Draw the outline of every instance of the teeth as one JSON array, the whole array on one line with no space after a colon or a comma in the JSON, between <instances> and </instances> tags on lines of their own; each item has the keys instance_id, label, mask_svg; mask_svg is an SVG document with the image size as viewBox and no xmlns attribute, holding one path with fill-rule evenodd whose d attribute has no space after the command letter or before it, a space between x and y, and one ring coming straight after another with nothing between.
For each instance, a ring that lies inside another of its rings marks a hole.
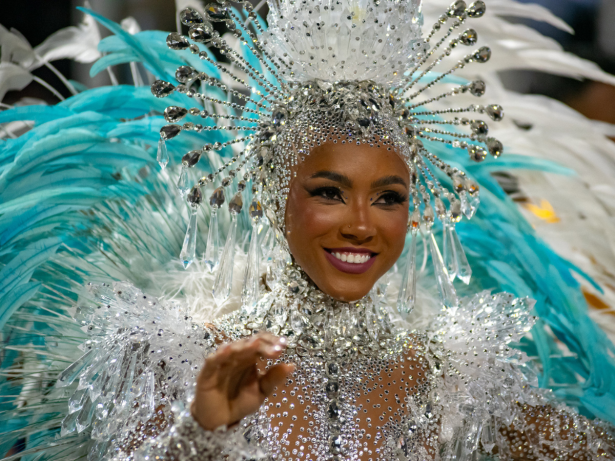
<instances>
[{"instance_id":1,"label":"teeth","mask_svg":"<svg viewBox=\"0 0 615 461\"><path fill-rule=\"evenodd\" d=\"M356 264L362 264L368 261L372 257L366 254L360 253L362 254L354 253L340 253L336 252L332 253L336 258L342 261L351 263Z\"/></svg>"}]
</instances>

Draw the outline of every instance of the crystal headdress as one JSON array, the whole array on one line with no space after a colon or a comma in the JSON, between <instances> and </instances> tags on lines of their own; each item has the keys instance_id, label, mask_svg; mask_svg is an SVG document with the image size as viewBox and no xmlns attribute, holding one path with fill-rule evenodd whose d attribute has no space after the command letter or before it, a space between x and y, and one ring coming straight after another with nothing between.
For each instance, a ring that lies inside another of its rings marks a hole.
<instances>
[{"instance_id":1,"label":"crystal headdress","mask_svg":"<svg viewBox=\"0 0 615 461\"><path fill-rule=\"evenodd\" d=\"M400 312L409 312L414 307L417 273L416 266L417 236L421 226L431 253L437 284L444 306L458 305L452 282L456 277L468 284L472 272L454 227L463 215L471 219L479 203L479 186L462 171L444 162L425 146L436 141L464 151L476 162L483 161L489 153L498 158L504 150L500 141L488 136L488 124L483 120L456 116L463 113L485 114L495 121L503 119L503 110L498 104L429 110L429 104L467 92L480 98L485 92L485 82L476 81L450 88L450 74L472 63L486 63L490 58L491 50L485 46L464 55L442 73L433 71L447 56L458 55L456 48L475 46L478 32L463 25L470 19L483 17L487 6L480 0L468 5L462 0L455 1L433 26L427 37L422 38L421 0L335 0L271 1L266 31L249 1L240 1L243 13L224 0L209 5L202 14L189 7L181 15L182 23L189 27L188 37L172 32L166 40L170 49L197 55L216 69L220 79L185 65L176 70L177 85L159 80L152 84L152 93L161 99L177 91L201 102L198 108L168 107L163 115L170 124L162 127L157 159L164 169L169 160L165 143L182 132L233 131L237 137L225 142L210 143L183 156L178 188L191 205L192 212L180 258L186 267L196 258L196 214L206 188L214 189L208 201L212 208L205 258L206 267L215 272L214 299L221 304L230 296L238 215L241 211L248 182L252 184L249 212L253 227L243 290L243 305L252 306L258 300L260 251L256 228L265 215L282 246L286 246L283 235L285 203L292 168L315 146L327 141L393 146L406 161L411 173L412 208L409 228L412 238L398 300ZM202 156L232 146L235 153L229 161L189 188L187 170L196 166ZM222 252L218 243L218 210L224 203L231 186L237 190L228 203L232 223ZM214 28L214 22L222 22L237 39L239 50L229 44ZM443 224L444 245L442 254L431 230L436 216ZM202 122L178 123L188 117ZM214 53L227 59L224 64L214 58ZM448 83L444 93L436 89Z\"/></svg>"}]
</instances>

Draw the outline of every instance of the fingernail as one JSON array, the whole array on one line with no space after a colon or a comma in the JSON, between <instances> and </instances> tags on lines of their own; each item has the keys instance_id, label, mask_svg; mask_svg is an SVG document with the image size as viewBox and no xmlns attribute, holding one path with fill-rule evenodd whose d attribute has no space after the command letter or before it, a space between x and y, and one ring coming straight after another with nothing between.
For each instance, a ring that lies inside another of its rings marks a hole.
<instances>
[{"instance_id":1,"label":"fingernail","mask_svg":"<svg viewBox=\"0 0 615 461\"><path fill-rule=\"evenodd\" d=\"M279 352L283 350L284 348L284 347L280 345L276 345L272 347L275 352Z\"/></svg>"}]
</instances>

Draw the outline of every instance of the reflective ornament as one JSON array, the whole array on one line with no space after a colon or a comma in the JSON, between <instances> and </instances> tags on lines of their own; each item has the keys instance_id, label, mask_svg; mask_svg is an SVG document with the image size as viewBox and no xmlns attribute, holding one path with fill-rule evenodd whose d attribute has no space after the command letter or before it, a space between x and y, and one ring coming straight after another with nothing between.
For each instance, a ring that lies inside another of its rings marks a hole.
<instances>
[{"instance_id":1,"label":"reflective ornament","mask_svg":"<svg viewBox=\"0 0 615 461\"><path fill-rule=\"evenodd\" d=\"M480 162L484 161L487 156L487 151L483 148L482 147L477 145L472 144L467 147L467 150L470 156L470 158L476 162Z\"/></svg>"},{"instance_id":2,"label":"reflective ornament","mask_svg":"<svg viewBox=\"0 0 615 461\"><path fill-rule=\"evenodd\" d=\"M474 53L473 58L476 62L483 63L485 63L489 61L491 57L491 50L490 48L485 46L486 47L482 47Z\"/></svg>"},{"instance_id":3,"label":"reflective ornament","mask_svg":"<svg viewBox=\"0 0 615 461\"><path fill-rule=\"evenodd\" d=\"M189 193L187 197L188 202L192 205L196 206L201 204L203 200L203 197L199 186L193 186Z\"/></svg>"},{"instance_id":4,"label":"reflective ornament","mask_svg":"<svg viewBox=\"0 0 615 461\"><path fill-rule=\"evenodd\" d=\"M167 37L166 43L169 48L173 50L184 50L188 48L190 44L186 38L182 35L176 32L171 32Z\"/></svg>"},{"instance_id":5,"label":"reflective ornament","mask_svg":"<svg viewBox=\"0 0 615 461\"><path fill-rule=\"evenodd\" d=\"M492 120L496 121L497 122L501 121L504 117L504 111L501 105L489 105L487 106L486 106L485 110Z\"/></svg>"},{"instance_id":6,"label":"reflective ornament","mask_svg":"<svg viewBox=\"0 0 615 461\"><path fill-rule=\"evenodd\" d=\"M471 122L470 126L474 134L478 135L479 136L483 136L487 135L489 131L489 127L488 126L484 121L480 120L475 120Z\"/></svg>"},{"instance_id":7,"label":"reflective ornament","mask_svg":"<svg viewBox=\"0 0 615 461\"><path fill-rule=\"evenodd\" d=\"M197 216L198 206L191 206L191 213L188 228L184 240L180 256L180 258L185 270L191 265L195 258L196 250L197 226Z\"/></svg>"},{"instance_id":8,"label":"reflective ornament","mask_svg":"<svg viewBox=\"0 0 615 461\"><path fill-rule=\"evenodd\" d=\"M179 83L186 83L190 80L194 79L198 76L198 72L193 68L189 66L183 66L179 67L176 71L175 76Z\"/></svg>"},{"instance_id":9,"label":"reflective ornament","mask_svg":"<svg viewBox=\"0 0 615 461\"><path fill-rule=\"evenodd\" d=\"M189 152L182 157L182 164L190 168L195 166L199 161L201 157L202 153L203 152L199 150L195 150L190 152Z\"/></svg>"},{"instance_id":10,"label":"reflective ornament","mask_svg":"<svg viewBox=\"0 0 615 461\"><path fill-rule=\"evenodd\" d=\"M226 21L228 18L228 14L225 6L218 5L218 4L213 3L209 4L205 11L209 20L216 22Z\"/></svg>"},{"instance_id":11,"label":"reflective ornament","mask_svg":"<svg viewBox=\"0 0 615 461\"><path fill-rule=\"evenodd\" d=\"M156 80L151 86L151 91L154 96L158 98L163 98L171 94L175 90L175 86L165 81L160 80Z\"/></svg>"},{"instance_id":12,"label":"reflective ornament","mask_svg":"<svg viewBox=\"0 0 615 461\"><path fill-rule=\"evenodd\" d=\"M462 44L467 46L471 46L476 44L478 40L478 36L476 30L472 29L468 29L461 35L460 40Z\"/></svg>"},{"instance_id":13,"label":"reflective ornament","mask_svg":"<svg viewBox=\"0 0 615 461\"><path fill-rule=\"evenodd\" d=\"M480 97L484 95L486 91L486 86L485 82L481 80L478 80L471 83L469 88L472 95L477 96L475 97Z\"/></svg>"},{"instance_id":14,"label":"reflective ornament","mask_svg":"<svg viewBox=\"0 0 615 461\"><path fill-rule=\"evenodd\" d=\"M158 143L157 156L156 160L163 170L166 167L169 161L169 156L167 148L165 139L161 137Z\"/></svg>"},{"instance_id":15,"label":"reflective ornament","mask_svg":"<svg viewBox=\"0 0 615 461\"><path fill-rule=\"evenodd\" d=\"M202 16L194 8L188 7L183 10L180 14L180 19L182 23L187 26L190 26L195 24L199 24L204 22Z\"/></svg>"},{"instance_id":16,"label":"reflective ornament","mask_svg":"<svg viewBox=\"0 0 615 461\"><path fill-rule=\"evenodd\" d=\"M450 7L448 11L449 18L450 17L459 17L465 14L467 6L466 2L462 0L456 0Z\"/></svg>"},{"instance_id":17,"label":"reflective ornament","mask_svg":"<svg viewBox=\"0 0 615 461\"><path fill-rule=\"evenodd\" d=\"M173 138L177 136L181 131L181 127L178 125L167 125L163 127L162 127L160 131L161 138L165 140L168 140Z\"/></svg>"},{"instance_id":18,"label":"reflective ornament","mask_svg":"<svg viewBox=\"0 0 615 461\"><path fill-rule=\"evenodd\" d=\"M480 0L477 0L471 4L468 8L467 11L467 15L471 18L480 18L485 14L486 10L486 5L484 1Z\"/></svg>"},{"instance_id":19,"label":"reflective ornament","mask_svg":"<svg viewBox=\"0 0 615 461\"><path fill-rule=\"evenodd\" d=\"M165 109L164 113L164 117L167 122L171 123L175 123L183 119L188 113L187 109L181 107L175 106L170 106Z\"/></svg>"},{"instance_id":20,"label":"reflective ornament","mask_svg":"<svg viewBox=\"0 0 615 461\"><path fill-rule=\"evenodd\" d=\"M224 203L225 202L225 198L224 189L221 187L217 188L217 190L216 188L210 197L209 202L211 207L216 209L221 207Z\"/></svg>"},{"instance_id":21,"label":"reflective ornament","mask_svg":"<svg viewBox=\"0 0 615 461\"><path fill-rule=\"evenodd\" d=\"M490 137L491 138L487 138L486 142L488 149L490 153L493 157L497 158L501 156L504 150L504 147L502 143L498 140L494 138Z\"/></svg>"},{"instance_id":22,"label":"reflective ornament","mask_svg":"<svg viewBox=\"0 0 615 461\"><path fill-rule=\"evenodd\" d=\"M214 32L213 26L209 22L205 22L202 24L196 25L191 27L188 34L190 39L198 43L205 43L211 40L214 36L213 32Z\"/></svg>"}]
</instances>

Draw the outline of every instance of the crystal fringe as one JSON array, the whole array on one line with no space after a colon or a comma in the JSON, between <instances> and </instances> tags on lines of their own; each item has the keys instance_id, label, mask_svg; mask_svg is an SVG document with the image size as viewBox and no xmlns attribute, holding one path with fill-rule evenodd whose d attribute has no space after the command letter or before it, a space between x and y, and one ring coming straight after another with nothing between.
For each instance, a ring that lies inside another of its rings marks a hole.
<instances>
[{"instance_id":1,"label":"crystal fringe","mask_svg":"<svg viewBox=\"0 0 615 461\"><path fill-rule=\"evenodd\" d=\"M412 239L406 260L406 267L404 271L404 275L401 283L397 301L397 308L400 313L406 315L410 314L413 310L415 305L416 295L417 272L416 267L417 242L418 238L418 229L412 229Z\"/></svg>"},{"instance_id":2,"label":"crystal fringe","mask_svg":"<svg viewBox=\"0 0 615 461\"><path fill-rule=\"evenodd\" d=\"M252 313L254 309L253 309L259 298L259 277L260 253L261 249L258 243L258 229L259 225L258 221L254 221L252 225L251 238L247 258L247 263L244 278L242 293L242 303L247 312Z\"/></svg>"},{"instance_id":3,"label":"crystal fringe","mask_svg":"<svg viewBox=\"0 0 615 461\"><path fill-rule=\"evenodd\" d=\"M215 301L218 306L221 306L230 296L232 284L234 263L235 249L237 226L237 215L232 213L230 228L223 251L219 268L213 286L213 296Z\"/></svg>"},{"instance_id":4,"label":"crystal fringe","mask_svg":"<svg viewBox=\"0 0 615 461\"><path fill-rule=\"evenodd\" d=\"M197 215L198 207L191 207L191 213L189 223L184 240L180 256L180 258L185 270L191 265L195 258L196 252L197 224Z\"/></svg>"},{"instance_id":5,"label":"crystal fringe","mask_svg":"<svg viewBox=\"0 0 615 461\"><path fill-rule=\"evenodd\" d=\"M188 168L186 166L182 165L181 171L177 184L177 188L179 191L182 197L185 196L190 189L188 185L188 181L187 172Z\"/></svg>"},{"instance_id":6,"label":"crystal fringe","mask_svg":"<svg viewBox=\"0 0 615 461\"><path fill-rule=\"evenodd\" d=\"M452 224L449 228L449 239L454 252L457 270L457 277L467 285L470 281L472 273L472 269L468 261L464 250L455 228Z\"/></svg>"},{"instance_id":7,"label":"crystal fringe","mask_svg":"<svg viewBox=\"0 0 615 461\"><path fill-rule=\"evenodd\" d=\"M452 283L458 274L458 267L454 244L450 232L452 228L454 231L454 226L447 222L445 222L443 226L443 248L444 266L447 270L449 278Z\"/></svg>"},{"instance_id":8,"label":"crystal fringe","mask_svg":"<svg viewBox=\"0 0 615 461\"><path fill-rule=\"evenodd\" d=\"M165 141L162 137L159 141L158 146L157 157L157 161L160 165L163 170L166 167L169 162L169 157L168 152Z\"/></svg>"},{"instance_id":9,"label":"crystal fringe","mask_svg":"<svg viewBox=\"0 0 615 461\"><path fill-rule=\"evenodd\" d=\"M450 308L458 306L458 301L455 290L451 282L448 274L443 262L443 259L433 233L430 229L428 237L428 241L432 258L432 262L438 290L441 300L445 307Z\"/></svg>"},{"instance_id":10,"label":"crystal fringe","mask_svg":"<svg viewBox=\"0 0 615 461\"><path fill-rule=\"evenodd\" d=\"M215 271L219 264L220 253L219 240L218 210L218 209L212 206L209 225L208 236L204 260L205 265L210 273Z\"/></svg>"}]
</instances>

